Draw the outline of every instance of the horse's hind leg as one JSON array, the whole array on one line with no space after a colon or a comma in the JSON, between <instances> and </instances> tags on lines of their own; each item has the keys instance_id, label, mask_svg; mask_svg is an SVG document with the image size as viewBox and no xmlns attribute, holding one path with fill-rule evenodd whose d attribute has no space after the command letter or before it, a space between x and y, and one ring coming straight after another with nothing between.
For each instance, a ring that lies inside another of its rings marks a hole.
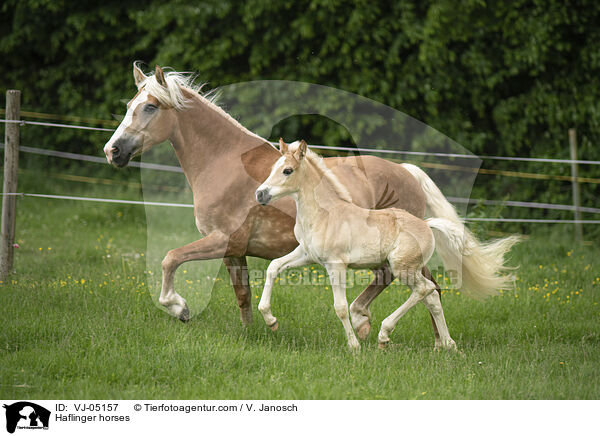
<instances>
[{"instance_id":1,"label":"horse's hind leg","mask_svg":"<svg viewBox=\"0 0 600 436\"><path fill-rule=\"evenodd\" d=\"M350 314L352 325L360 339L366 339L370 332L370 328L371 314L369 310L369 306L372 302L394 279L388 266L387 265L379 269L373 271L375 277L371 284L350 304Z\"/></svg>"},{"instance_id":2,"label":"horse's hind leg","mask_svg":"<svg viewBox=\"0 0 600 436\"><path fill-rule=\"evenodd\" d=\"M436 336L435 348L436 350L442 348L449 349L456 348L456 344L450 336L446 323L441 303L441 300L438 292L433 292L424 298L423 302L429 311L439 331L439 338Z\"/></svg>"},{"instance_id":3,"label":"horse's hind leg","mask_svg":"<svg viewBox=\"0 0 600 436\"><path fill-rule=\"evenodd\" d=\"M432 282L435 286L435 290L438 295L440 303L441 308L441 289L438 283L436 282L427 266L423 266L422 273L424 277ZM438 348L440 345L440 333L436 324L433 312L427 304L425 304L430 313L430 317L432 324L434 333L435 341L435 348Z\"/></svg>"},{"instance_id":4,"label":"horse's hind leg","mask_svg":"<svg viewBox=\"0 0 600 436\"><path fill-rule=\"evenodd\" d=\"M252 321L251 290L249 285L247 261L245 256L241 257L232 257L224 258L223 261L226 266L229 273L236 297L237 303L239 307L241 321L244 326L250 325Z\"/></svg>"},{"instance_id":5,"label":"horse's hind leg","mask_svg":"<svg viewBox=\"0 0 600 436\"><path fill-rule=\"evenodd\" d=\"M425 278L420 271L413 274L409 272L400 275L402 282L410 286L412 291L407 301L403 304L383 321L378 337L379 347L384 349L390 339L389 336L391 334L400 318L409 310L424 299L435 290L435 286L432 281Z\"/></svg>"},{"instance_id":6,"label":"horse's hind leg","mask_svg":"<svg viewBox=\"0 0 600 436\"><path fill-rule=\"evenodd\" d=\"M366 339L370 332L370 328L371 314L369 308L372 301L395 279L387 265L382 268L377 270L373 270L375 277L369 286L354 300L350 306L350 312L352 323L360 339ZM428 268L425 265L422 270L423 276L433 282L436 287L436 291L441 295L441 290ZM440 340L440 336L433 315L430 310L430 316L434 332L436 347Z\"/></svg>"}]
</instances>

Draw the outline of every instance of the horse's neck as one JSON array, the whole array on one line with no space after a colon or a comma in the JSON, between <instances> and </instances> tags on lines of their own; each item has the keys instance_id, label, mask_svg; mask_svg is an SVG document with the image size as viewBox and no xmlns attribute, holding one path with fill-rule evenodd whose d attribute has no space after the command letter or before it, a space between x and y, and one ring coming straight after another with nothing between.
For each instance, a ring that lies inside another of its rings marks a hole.
<instances>
[{"instance_id":1,"label":"horse's neck","mask_svg":"<svg viewBox=\"0 0 600 436\"><path fill-rule=\"evenodd\" d=\"M181 166L192 188L207 181L201 180L207 177L214 178L216 169L220 179L238 176L238 169L234 167L240 164L241 157L252 151L264 145L266 141L243 127L239 123L212 104L194 95L186 109L182 110L178 115L178 127L174 133L171 141L173 145ZM277 158L278 152L269 145L273 153L272 162L265 162L265 166L273 163Z\"/></svg>"}]
</instances>

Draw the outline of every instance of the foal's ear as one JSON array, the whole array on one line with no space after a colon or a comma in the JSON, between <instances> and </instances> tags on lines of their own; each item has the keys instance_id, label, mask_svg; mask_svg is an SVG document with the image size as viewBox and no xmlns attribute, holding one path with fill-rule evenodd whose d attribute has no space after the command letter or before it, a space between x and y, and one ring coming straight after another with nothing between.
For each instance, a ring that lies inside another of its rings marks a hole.
<instances>
[{"instance_id":1,"label":"foal's ear","mask_svg":"<svg viewBox=\"0 0 600 436\"><path fill-rule=\"evenodd\" d=\"M298 160L299 160L303 159L306 154L307 150L307 143L304 141L306 140L301 140L301 141L298 147Z\"/></svg>"},{"instance_id":2,"label":"foal's ear","mask_svg":"<svg viewBox=\"0 0 600 436\"><path fill-rule=\"evenodd\" d=\"M280 151L282 154L286 154L288 151L288 147L286 143L284 142L282 138L281 137L279 141L280 147Z\"/></svg>"},{"instance_id":3,"label":"foal's ear","mask_svg":"<svg viewBox=\"0 0 600 436\"><path fill-rule=\"evenodd\" d=\"M147 78L142 71L138 66L138 62L137 61L133 63L133 75L136 87L139 89L141 85L142 82Z\"/></svg>"},{"instance_id":4,"label":"foal's ear","mask_svg":"<svg viewBox=\"0 0 600 436\"><path fill-rule=\"evenodd\" d=\"M155 76L158 83L162 86L166 88L168 86L167 85L163 70L162 69L159 65L156 65L155 72Z\"/></svg>"}]
</instances>

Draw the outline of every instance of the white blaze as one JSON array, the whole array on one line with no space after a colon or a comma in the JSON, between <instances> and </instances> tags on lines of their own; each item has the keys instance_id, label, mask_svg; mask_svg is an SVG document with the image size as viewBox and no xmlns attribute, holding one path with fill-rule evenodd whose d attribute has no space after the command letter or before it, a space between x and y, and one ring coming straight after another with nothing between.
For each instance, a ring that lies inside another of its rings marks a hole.
<instances>
[{"instance_id":1,"label":"white blaze","mask_svg":"<svg viewBox=\"0 0 600 436\"><path fill-rule=\"evenodd\" d=\"M281 156L275 163L272 168L271 172L269 176L257 189L257 191L259 191L265 189L269 189L271 188L270 183L270 181L273 176L278 169L282 167L285 161L285 157Z\"/></svg>"},{"instance_id":2,"label":"white blaze","mask_svg":"<svg viewBox=\"0 0 600 436\"><path fill-rule=\"evenodd\" d=\"M138 106L143 103L147 101L149 95L147 91L142 91L135 99L130 105L126 113L124 118L121 123L117 129L106 144L104 148L104 152L106 156L109 163L111 163L112 159L112 148L114 144L121 136L126 129L132 124L133 120L133 115Z\"/></svg>"}]
</instances>

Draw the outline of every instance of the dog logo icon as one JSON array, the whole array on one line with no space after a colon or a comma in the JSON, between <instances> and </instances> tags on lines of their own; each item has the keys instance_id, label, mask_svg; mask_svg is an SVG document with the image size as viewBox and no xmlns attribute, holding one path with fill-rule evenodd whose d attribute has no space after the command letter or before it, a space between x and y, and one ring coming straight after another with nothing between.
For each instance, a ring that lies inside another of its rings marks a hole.
<instances>
[{"instance_id":1,"label":"dog logo icon","mask_svg":"<svg viewBox=\"0 0 600 436\"><path fill-rule=\"evenodd\" d=\"M50 416L50 411L45 408L34 403L22 401L7 405L2 405L6 410L6 428L9 433L14 433L17 428L22 429L48 429Z\"/></svg>"}]
</instances>

